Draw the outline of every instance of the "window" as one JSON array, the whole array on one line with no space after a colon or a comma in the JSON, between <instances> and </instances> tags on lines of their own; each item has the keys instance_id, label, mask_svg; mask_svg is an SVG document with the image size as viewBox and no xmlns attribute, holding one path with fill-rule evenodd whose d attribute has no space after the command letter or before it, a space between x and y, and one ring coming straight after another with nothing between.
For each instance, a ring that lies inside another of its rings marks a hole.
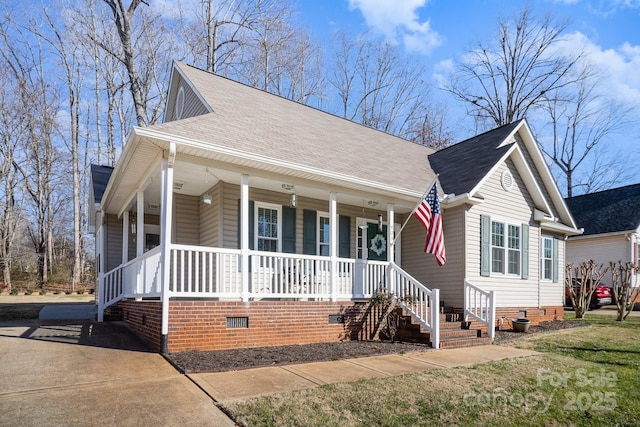
<instances>
[{"instance_id":1,"label":"window","mask_svg":"<svg viewBox=\"0 0 640 427\"><path fill-rule=\"evenodd\" d=\"M542 279L551 281L553 278L553 242L552 238L548 237L542 237L542 257L541 261Z\"/></svg>"},{"instance_id":2,"label":"window","mask_svg":"<svg viewBox=\"0 0 640 427\"><path fill-rule=\"evenodd\" d=\"M318 249L317 253L322 256L330 256L330 226L329 219L328 215L319 213L318 216L318 236L317 240L318 244Z\"/></svg>"},{"instance_id":3,"label":"window","mask_svg":"<svg viewBox=\"0 0 640 427\"><path fill-rule=\"evenodd\" d=\"M491 273L515 275L520 275L521 259L521 227L495 221L491 221Z\"/></svg>"},{"instance_id":4,"label":"window","mask_svg":"<svg viewBox=\"0 0 640 427\"><path fill-rule=\"evenodd\" d=\"M257 229L256 236L256 248L258 251L277 252L280 250L280 231L279 214L280 208L263 205L258 205L256 202L256 215L257 219L256 224Z\"/></svg>"}]
</instances>

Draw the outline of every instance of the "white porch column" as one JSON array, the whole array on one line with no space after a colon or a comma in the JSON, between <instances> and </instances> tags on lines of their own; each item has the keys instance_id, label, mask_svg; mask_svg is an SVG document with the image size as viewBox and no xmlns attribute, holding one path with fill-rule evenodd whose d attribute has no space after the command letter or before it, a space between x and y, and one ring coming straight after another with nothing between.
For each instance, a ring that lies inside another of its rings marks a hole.
<instances>
[{"instance_id":1,"label":"white porch column","mask_svg":"<svg viewBox=\"0 0 640 427\"><path fill-rule=\"evenodd\" d=\"M136 257L141 257L144 253L144 243L145 238L144 229L144 190L142 189L137 192L137 222L136 227L137 238L136 253Z\"/></svg>"},{"instance_id":2,"label":"white porch column","mask_svg":"<svg viewBox=\"0 0 640 427\"><path fill-rule=\"evenodd\" d=\"M161 286L162 315L161 328L161 351L166 354L168 349L169 302L171 294L170 284L171 266L171 244L172 228L173 196L173 167L175 162L176 148L176 143L170 143L168 157L162 159L161 166L161 234L160 238L162 275Z\"/></svg>"},{"instance_id":3,"label":"white porch column","mask_svg":"<svg viewBox=\"0 0 640 427\"><path fill-rule=\"evenodd\" d=\"M240 246L241 252L241 267L242 289L241 299L245 302L249 301L249 273L249 257L250 253L249 244L249 184L248 175L243 174L241 178L241 203L240 201L241 217L240 232L241 238Z\"/></svg>"},{"instance_id":4,"label":"white porch column","mask_svg":"<svg viewBox=\"0 0 640 427\"><path fill-rule=\"evenodd\" d=\"M329 214L330 228L330 268L331 280L330 285L331 301L333 302L337 301L338 271L338 227L337 204L336 192L330 192L330 210Z\"/></svg>"},{"instance_id":5,"label":"white porch column","mask_svg":"<svg viewBox=\"0 0 640 427\"><path fill-rule=\"evenodd\" d=\"M129 228L129 211L124 211L122 221L123 226L122 233L122 264L128 263L128 240L129 232L128 234Z\"/></svg>"},{"instance_id":6,"label":"white porch column","mask_svg":"<svg viewBox=\"0 0 640 427\"><path fill-rule=\"evenodd\" d=\"M395 275L393 271L391 266L395 263L395 246L393 241L395 233L394 232L394 204L387 204L387 254L389 265L390 263L388 270L387 268L389 289L397 295L398 293L395 287Z\"/></svg>"}]
</instances>

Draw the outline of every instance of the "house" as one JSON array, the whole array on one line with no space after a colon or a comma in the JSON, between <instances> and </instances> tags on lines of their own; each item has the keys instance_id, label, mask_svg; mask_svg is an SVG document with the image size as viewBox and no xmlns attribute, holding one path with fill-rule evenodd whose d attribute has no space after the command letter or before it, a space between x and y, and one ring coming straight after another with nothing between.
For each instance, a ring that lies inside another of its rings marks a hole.
<instances>
[{"instance_id":1,"label":"house","mask_svg":"<svg viewBox=\"0 0 640 427\"><path fill-rule=\"evenodd\" d=\"M577 236L572 236L567 241L566 262L576 265L584 261L592 260L607 267L611 261L631 262L638 267L640 236L640 184L636 184L568 198L566 202L574 217L578 226L584 228L584 234ZM635 287L640 285L637 273L633 277ZM602 282L607 283L606 275Z\"/></svg>"},{"instance_id":2,"label":"house","mask_svg":"<svg viewBox=\"0 0 640 427\"><path fill-rule=\"evenodd\" d=\"M564 238L579 233L524 119L437 151L177 62L173 66L163 124L132 129L115 169L92 168L92 223L95 229L99 288L99 320L116 306L131 329L158 351L208 350L372 338L379 328L380 313L368 302L377 291L394 294L404 313L435 348L468 344L480 334L490 341L496 327L509 327L510 317L526 317L535 322L562 317ZM426 231L411 213L438 175L447 259L440 268L432 256L423 252ZM461 319L472 323L481 332L461 330Z\"/></svg>"}]
</instances>

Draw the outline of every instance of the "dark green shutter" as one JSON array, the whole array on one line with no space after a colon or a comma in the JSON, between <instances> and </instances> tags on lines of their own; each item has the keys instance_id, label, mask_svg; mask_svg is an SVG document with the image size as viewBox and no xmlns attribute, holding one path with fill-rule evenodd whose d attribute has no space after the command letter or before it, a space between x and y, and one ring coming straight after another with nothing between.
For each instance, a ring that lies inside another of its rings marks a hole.
<instances>
[{"instance_id":1,"label":"dark green shutter","mask_svg":"<svg viewBox=\"0 0 640 427\"><path fill-rule=\"evenodd\" d=\"M490 276L490 255L491 227L491 221L490 216L485 215L481 215L481 240L480 263L480 272L481 276Z\"/></svg>"},{"instance_id":2,"label":"dark green shutter","mask_svg":"<svg viewBox=\"0 0 640 427\"><path fill-rule=\"evenodd\" d=\"M296 253L296 209L287 206L283 206L282 209L282 249L284 253Z\"/></svg>"},{"instance_id":3,"label":"dark green shutter","mask_svg":"<svg viewBox=\"0 0 640 427\"><path fill-rule=\"evenodd\" d=\"M255 217L254 206L254 202L249 200L249 249L253 250L255 247L254 236L255 238L254 227ZM242 200L238 199L238 220L237 231L238 241L237 246L239 250L241 247L241 236L242 231L241 214L241 201Z\"/></svg>"},{"instance_id":4,"label":"dark green shutter","mask_svg":"<svg viewBox=\"0 0 640 427\"><path fill-rule=\"evenodd\" d=\"M522 266L521 279L528 279L529 277L529 224L522 224Z\"/></svg>"},{"instance_id":5,"label":"dark green shutter","mask_svg":"<svg viewBox=\"0 0 640 427\"><path fill-rule=\"evenodd\" d=\"M303 254L310 255L317 255L317 212L312 210L308 210L304 209L303 212Z\"/></svg>"},{"instance_id":6,"label":"dark green shutter","mask_svg":"<svg viewBox=\"0 0 640 427\"><path fill-rule=\"evenodd\" d=\"M350 258L351 243L350 242L351 233L350 226L350 217L341 215L339 218L339 257L344 258Z\"/></svg>"},{"instance_id":7,"label":"dark green shutter","mask_svg":"<svg viewBox=\"0 0 640 427\"><path fill-rule=\"evenodd\" d=\"M557 283L559 278L558 275L558 243L558 239L553 237L552 242L552 262L553 266L552 271L552 282Z\"/></svg>"}]
</instances>

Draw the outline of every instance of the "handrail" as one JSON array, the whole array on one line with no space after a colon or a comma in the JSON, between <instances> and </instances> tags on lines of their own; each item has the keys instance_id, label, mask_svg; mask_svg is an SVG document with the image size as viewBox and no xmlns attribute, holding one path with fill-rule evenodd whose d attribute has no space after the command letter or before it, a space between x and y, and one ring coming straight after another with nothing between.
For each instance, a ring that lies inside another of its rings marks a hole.
<instances>
[{"instance_id":1,"label":"handrail","mask_svg":"<svg viewBox=\"0 0 640 427\"><path fill-rule=\"evenodd\" d=\"M495 337L496 311L496 297L494 291L486 291L464 279L464 318L466 322L470 316L487 327L489 337L493 340Z\"/></svg>"},{"instance_id":2,"label":"handrail","mask_svg":"<svg viewBox=\"0 0 640 427\"><path fill-rule=\"evenodd\" d=\"M430 332L431 337L432 347L436 349L440 347L440 342L439 289L429 289L394 263L390 263L390 268L392 291L396 299L396 303L405 309L417 321L426 329Z\"/></svg>"}]
</instances>

